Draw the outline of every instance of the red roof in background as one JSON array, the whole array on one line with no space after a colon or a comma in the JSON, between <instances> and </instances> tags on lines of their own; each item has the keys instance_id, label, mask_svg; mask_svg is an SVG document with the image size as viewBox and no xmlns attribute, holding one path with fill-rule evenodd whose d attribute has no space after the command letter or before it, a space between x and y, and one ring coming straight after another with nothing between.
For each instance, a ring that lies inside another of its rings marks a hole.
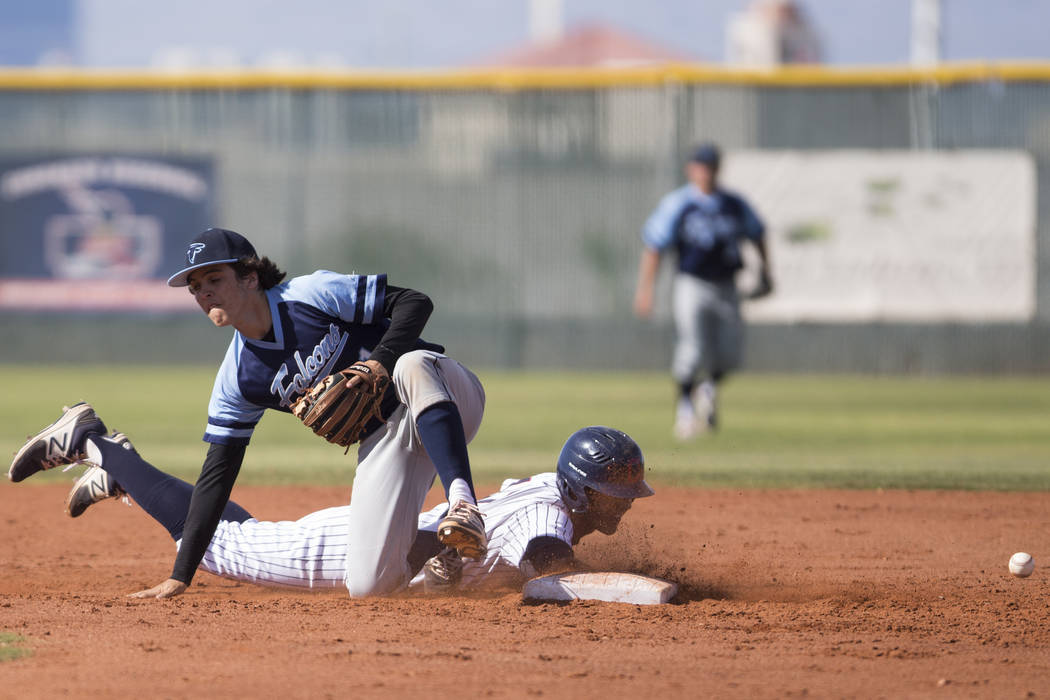
<instances>
[{"instance_id":1,"label":"red roof in background","mask_svg":"<svg viewBox=\"0 0 1050 700\"><path fill-rule=\"evenodd\" d=\"M615 28L603 25L587 25L572 29L561 38L555 41L527 44L478 62L480 66L536 67L572 66L581 67L639 65L675 62L695 62L698 58L653 44Z\"/></svg>"}]
</instances>

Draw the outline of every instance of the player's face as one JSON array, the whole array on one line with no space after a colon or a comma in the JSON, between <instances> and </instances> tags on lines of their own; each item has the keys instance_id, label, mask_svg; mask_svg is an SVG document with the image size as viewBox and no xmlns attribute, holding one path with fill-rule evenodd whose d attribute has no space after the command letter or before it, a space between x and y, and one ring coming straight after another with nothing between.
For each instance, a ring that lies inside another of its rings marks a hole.
<instances>
[{"instance_id":1,"label":"player's face","mask_svg":"<svg viewBox=\"0 0 1050 700\"><path fill-rule=\"evenodd\" d=\"M226 263L203 268L190 274L188 287L198 304L217 327L235 325L243 316L257 290L257 278L253 275L246 278L238 278L233 268Z\"/></svg>"},{"instance_id":2,"label":"player's face","mask_svg":"<svg viewBox=\"0 0 1050 700\"><path fill-rule=\"evenodd\" d=\"M632 500L612 497L592 490L588 488L587 493L589 504L587 513L596 529L601 532L608 535L615 533L624 514L631 508Z\"/></svg>"},{"instance_id":3,"label":"player's face","mask_svg":"<svg viewBox=\"0 0 1050 700\"><path fill-rule=\"evenodd\" d=\"M698 162L689 162L686 167L686 175L690 182L694 184L697 188L706 193L711 192L715 187L717 171L709 166Z\"/></svg>"}]
</instances>

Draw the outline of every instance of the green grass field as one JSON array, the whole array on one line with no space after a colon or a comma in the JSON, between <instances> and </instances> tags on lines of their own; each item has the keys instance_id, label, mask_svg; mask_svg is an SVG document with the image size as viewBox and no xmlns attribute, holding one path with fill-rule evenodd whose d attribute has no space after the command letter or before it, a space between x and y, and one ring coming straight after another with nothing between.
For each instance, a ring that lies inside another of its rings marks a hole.
<instances>
[{"instance_id":1,"label":"green grass field","mask_svg":"<svg viewBox=\"0 0 1050 700\"><path fill-rule=\"evenodd\" d=\"M944 488L957 489L1050 490L1050 378L896 378L841 376L740 375L726 386L722 402L723 430L683 446L671 438L672 401L669 378L662 373L481 372L489 396L484 424L470 451L476 479L490 483L553 468L560 445L576 427L602 423L627 431L642 445L653 483L729 487ZM0 366L5 401L0 404L0 441L12 455L26 436L54 420L62 403L90 400L110 427L129 433L141 453L157 466L190 480L195 479L207 447L201 440L214 369L198 367L102 367ZM267 414L258 428L238 482L244 484L351 483L354 458L313 436L289 415ZM56 469L33 480L71 479Z\"/></svg>"},{"instance_id":2,"label":"green grass field","mask_svg":"<svg viewBox=\"0 0 1050 700\"><path fill-rule=\"evenodd\" d=\"M26 644L25 638L20 635L10 632L0 631L0 663L7 661L11 661L31 655L32 651Z\"/></svg>"}]
</instances>

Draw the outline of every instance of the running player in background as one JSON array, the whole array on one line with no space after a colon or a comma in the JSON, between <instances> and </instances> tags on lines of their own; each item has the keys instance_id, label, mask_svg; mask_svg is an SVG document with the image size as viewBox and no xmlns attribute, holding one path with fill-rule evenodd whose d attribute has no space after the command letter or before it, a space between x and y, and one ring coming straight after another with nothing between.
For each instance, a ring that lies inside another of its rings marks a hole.
<instances>
[{"instance_id":1,"label":"running player in background","mask_svg":"<svg viewBox=\"0 0 1050 700\"><path fill-rule=\"evenodd\" d=\"M761 262L758 287L748 297L755 298L771 293L772 287L763 223L743 198L717 185L721 156L716 145L708 143L696 147L684 169L688 183L666 195L644 225L642 236L645 247L641 257L634 305L635 313L644 319L652 313L655 281L662 253L673 249L678 263L674 279L672 301L676 340L671 372L678 390L674 434L680 439L688 439L703 431L715 430L718 424L717 402L719 385L729 371L739 366L742 351L743 327L735 275L743 266L742 242L754 244Z\"/></svg>"},{"instance_id":2,"label":"running player in background","mask_svg":"<svg viewBox=\"0 0 1050 700\"><path fill-rule=\"evenodd\" d=\"M590 532L614 533L633 500L654 493L644 480L644 461L640 448L628 435L610 428L594 425L571 434L559 454L556 471L504 482L500 490L478 502L487 526L488 548L484 559L465 560L439 542L436 531L448 508L445 503L419 515L414 542L406 558L414 577L413 583L435 593L491 587L514 587L535 576L578 568L572 547ZM227 578L264 585L283 585L310 588L331 588L345 585L350 522L347 505L314 512L296 521L267 522L257 520L233 501L227 503L199 568ZM139 456L126 436L51 426L38 437L68 446L54 455L56 464L72 463L75 455L83 455L89 467L67 496L66 513L78 518L88 507L104 499L130 496L180 544L194 487L153 467Z\"/></svg>"},{"instance_id":3,"label":"running player in background","mask_svg":"<svg viewBox=\"0 0 1050 700\"><path fill-rule=\"evenodd\" d=\"M288 412L293 401L326 376L360 362L372 374L389 374L391 380L381 407L382 420L374 419L360 442L350 505L347 509L346 586L352 596L383 594L401 588L410 578L406 557L415 539L416 520L436 473L442 479L450 510L437 529L443 542L465 557L483 557L486 545L484 524L476 505L466 447L480 426L486 396L477 376L419 337L434 305L420 292L387 284L386 275L346 275L322 270L281 283L286 274L267 258L260 258L249 241L232 230L209 229L189 243L185 266L168 280L169 285L187 287L204 313L218 327L232 326L236 330L213 386L204 439L210 446L181 527L181 542L170 579L141 593L161 599L180 594L189 585L221 519L255 427L266 409ZM42 469L50 468L69 445L42 438L59 431L74 443L83 435L105 432L105 426L88 404L77 404L18 451L8 477L17 482Z\"/></svg>"}]
</instances>

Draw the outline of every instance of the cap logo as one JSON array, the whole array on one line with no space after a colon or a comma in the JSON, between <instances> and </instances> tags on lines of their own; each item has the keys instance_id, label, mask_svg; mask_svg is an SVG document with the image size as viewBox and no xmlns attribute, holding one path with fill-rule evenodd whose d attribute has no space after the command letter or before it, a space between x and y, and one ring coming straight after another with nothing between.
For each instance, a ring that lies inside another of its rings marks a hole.
<instances>
[{"instance_id":1,"label":"cap logo","mask_svg":"<svg viewBox=\"0 0 1050 700\"><path fill-rule=\"evenodd\" d=\"M187 259L189 264L194 264L196 256L207 246L204 243L196 242L190 244L187 253Z\"/></svg>"}]
</instances>

